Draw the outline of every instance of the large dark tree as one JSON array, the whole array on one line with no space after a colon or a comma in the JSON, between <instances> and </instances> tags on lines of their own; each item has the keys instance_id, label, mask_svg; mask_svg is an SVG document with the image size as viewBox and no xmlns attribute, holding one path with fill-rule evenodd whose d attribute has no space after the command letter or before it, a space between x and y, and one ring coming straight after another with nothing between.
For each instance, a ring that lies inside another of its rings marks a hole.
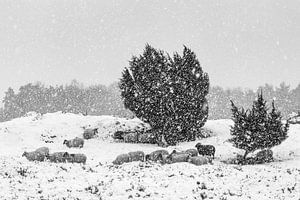
<instances>
[{"instance_id":1,"label":"large dark tree","mask_svg":"<svg viewBox=\"0 0 300 200\"><path fill-rule=\"evenodd\" d=\"M129 68L124 69L120 83L121 95L123 98L125 107L132 111L137 117L150 124L157 134L157 139L161 141L162 135L168 144L174 145L179 141L190 140L194 140L196 134L206 121L208 116L208 108L206 96L209 90L209 81L208 74L204 73L196 56L189 48L185 47L182 56L176 53L172 57L160 50L157 50L149 45L146 45L145 49L142 55L138 56L133 56L129 63Z\"/></svg>"},{"instance_id":2,"label":"large dark tree","mask_svg":"<svg viewBox=\"0 0 300 200\"><path fill-rule=\"evenodd\" d=\"M248 154L258 149L270 148L281 143L281 142L287 138L287 132L289 127L288 123L284 125L281 120L281 113L276 109L273 101L272 105L272 109L270 113L268 113L268 109L266 105L266 102L263 98L262 92L258 97L253 103L252 109L246 111L242 108L240 111L232 102L232 117L234 124L231 128L231 134L233 137L228 141L232 142L235 147L245 150L244 160Z\"/></svg>"}]
</instances>

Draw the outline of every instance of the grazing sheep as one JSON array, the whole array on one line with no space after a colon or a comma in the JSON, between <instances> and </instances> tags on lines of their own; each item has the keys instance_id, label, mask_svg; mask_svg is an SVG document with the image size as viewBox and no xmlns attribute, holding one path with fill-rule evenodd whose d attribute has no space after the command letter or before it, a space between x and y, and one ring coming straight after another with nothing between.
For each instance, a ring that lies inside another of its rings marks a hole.
<instances>
[{"instance_id":1,"label":"grazing sheep","mask_svg":"<svg viewBox=\"0 0 300 200\"><path fill-rule=\"evenodd\" d=\"M35 151L31 152L26 152L26 151L22 154L22 158L24 156L28 159L26 160L33 161L43 161L45 160L45 156L44 155L40 153Z\"/></svg>"},{"instance_id":2,"label":"grazing sheep","mask_svg":"<svg viewBox=\"0 0 300 200\"><path fill-rule=\"evenodd\" d=\"M154 161L156 162L160 160L165 156L162 155L169 155L168 151L164 150L157 150L153 152L149 154L148 153L145 157L146 162L147 161L149 160Z\"/></svg>"},{"instance_id":3,"label":"grazing sheep","mask_svg":"<svg viewBox=\"0 0 300 200\"><path fill-rule=\"evenodd\" d=\"M143 151L136 151L132 152L129 152L128 154L130 158L130 161L144 161L145 155Z\"/></svg>"},{"instance_id":4,"label":"grazing sheep","mask_svg":"<svg viewBox=\"0 0 300 200\"><path fill-rule=\"evenodd\" d=\"M75 148L77 147L82 148L84 144L84 140L81 138L77 137L71 140L64 140L63 144L67 144L65 145L70 148L75 147Z\"/></svg>"},{"instance_id":5,"label":"grazing sheep","mask_svg":"<svg viewBox=\"0 0 300 200\"><path fill-rule=\"evenodd\" d=\"M49 154L47 157L50 162L60 163L62 162L66 162L69 156L69 153L67 152L54 152L56 153Z\"/></svg>"},{"instance_id":6,"label":"grazing sheep","mask_svg":"<svg viewBox=\"0 0 300 200\"><path fill-rule=\"evenodd\" d=\"M74 163L81 163L86 164L86 162L87 158L85 154L68 154L68 156L66 158L67 162Z\"/></svg>"},{"instance_id":7,"label":"grazing sheep","mask_svg":"<svg viewBox=\"0 0 300 200\"><path fill-rule=\"evenodd\" d=\"M91 129L85 129L83 134L83 138L86 139L90 139L95 137L96 133L98 133L98 128L95 128Z\"/></svg>"},{"instance_id":8,"label":"grazing sheep","mask_svg":"<svg viewBox=\"0 0 300 200\"><path fill-rule=\"evenodd\" d=\"M121 164L130 162L130 158L129 154L121 154L117 156L117 157L112 163L116 165L121 165Z\"/></svg>"},{"instance_id":9,"label":"grazing sheep","mask_svg":"<svg viewBox=\"0 0 300 200\"><path fill-rule=\"evenodd\" d=\"M210 158L203 156L196 156L194 157L190 157L188 160L188 162L193 164L197 166L206 164L211 163L212 163Z\"/></svg>"},{"instance_id":10,"label":"grazing sheep","mask_svg":"<svg viewBox=\"0 0 300 200\"><path fill-rule=\"evenodd\" d=\"M41 154L45 157L47 157L49 154L49 148L47 147L41 147L35 150L35 152L37 152Z\"/></svg>"},{"instance_id":11,"label":"grazing sheep","mask_svg":"<svg viewBox=\"0 0 300 200\"><path fill-rule=\"evenodd\" d=\"M187 162L190 157L190 154L186 153L178 153L180 154L175 153L173 154L169 154L171 155L167 157L166 163L172 164L171 163L183 162Z\"/></svg>"},{"instance_id":12,"label":"grazing sheep","mask_svg":"<svg viewBox=\"0 0 300 200\"><path fill-rule=\"evenodd\" d=\"M198 156L198 152L197 149L188 149L183 152L190 154L191 158L192 157Z\"/></svg>"},{"instance_id":13,"label":"grazing sheep","mask_svg":"<svg viewBox=\"0 0 300 200\"><path fill-rule=\"evenodd\" d=\"M197 149L200 155L207 156L205 155L209 156L213 156L214 159L215 153L215 147L212 145L202 145L201 143L197 143L195 146Z\"/></svg>"}]
</instances>

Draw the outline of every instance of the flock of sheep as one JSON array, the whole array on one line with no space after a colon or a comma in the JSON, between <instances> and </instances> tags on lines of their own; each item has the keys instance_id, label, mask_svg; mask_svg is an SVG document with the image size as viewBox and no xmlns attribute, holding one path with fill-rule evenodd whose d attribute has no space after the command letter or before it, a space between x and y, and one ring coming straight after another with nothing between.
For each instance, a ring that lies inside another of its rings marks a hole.
<instances>
[{"instance_id":1,"label":"flock of sheep","mask_svg":"<svg viewBox=\"0 0 300 200\"><path fill-rule=\"evenodd\" d=\"M173 150L171 154L166 150L157 150L151 153L146 155L143 151L138 151L130 152L126 154L122 154L116 157L116 158L113 162L113 164L118 165L122 165L120 164L136 161L150 161L159 162L162 164L168 164L180 162L188 162L198 166L198 165L202 165L210 163L211 164L215 154L215 147L211 145L203 145L199 142L195 147L198 149L190 149L180 152L175 151L177 150Z\"/></svg>"},{"instance_id":2,"label":"flock of sheep","mask_svg":"<svg viewBox=\"0 0 300 200\"><path fill-rule=\"evenodd\" d=\"M162 164L169 164L179 162L189 162L196 165L201 165L205 164L212 163L212 158L214 158L215 152L215 147L211 145L203 145L199 143L195 146L198 149L189 149L185 151L179 152L175 150L171 153L166 150L157 150L151 153L146 155L143 151L137 151L119 155L112 163L116 165L120 165L124 163L135 161L150 161L159 162ZM48 161L58 163L63 163L67 162L72 163L81 163L85 164L88 157L84 154L79 153L75 154L66 152L59 152L49 153L49 147L42 147L30 152L24 152L22 156L24 156L30 161ZM66 145L69 148L83 148L84 144L84 139L89 139L94 138L98 131L97 129L85 129L83 133L83 138L76 137L70 140L64 140L62 145Z\"/></svg>"},{"instance_id":3,"label":"flock of sheep","mask_svg":"<svg viewBox=\"0 0 300 200\"><path fill-rule=\"evenodd\" d=\"M24 152L22 156L24 156L30 161L40 161L40 162L44 161L48 161L58 163L62 163L66 162L73 163L81 163L85 164L87 159L86 155L80 153L74 154L66 152L60 152L48 153L50 152L48 147L41 147L31 152ZM76 137L73 139L69 140L65 140L64 139L63 144L70 148L82 148L84 145L84 139L90 139L94 137L95 137L96 133L98 133L98 129L85 129L83 133L83 138Z\"/></svg>"}]
</instances>

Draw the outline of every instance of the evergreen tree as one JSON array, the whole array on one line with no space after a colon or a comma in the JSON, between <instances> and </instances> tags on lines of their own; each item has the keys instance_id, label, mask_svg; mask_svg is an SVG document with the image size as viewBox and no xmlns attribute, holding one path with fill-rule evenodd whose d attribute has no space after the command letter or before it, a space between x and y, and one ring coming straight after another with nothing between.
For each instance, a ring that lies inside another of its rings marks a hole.
<instances>
[{"instance_id":1,"label":"evergreen tree","mask_svg":"<svg viewBox=\"0 0 300 200\"><path fill-rule=\"evenodd\" d=\"M208 75L202 71L200 64L195 55L190 49L184 46L183 57L176 53L172 57L162 51L155 49L147 44L142 55L133 57L129 63L130 66L123 71L119 86L121 90L121 95L124 101L125 107L132 111L137 117L150 124L157 134L156 136L159 141L164 137L168 144L175 145L178 141L189 140L194 140L196 134L206 121L208 116L208 109L206 95L208 94L209 82Z\"/></svg>"},{"instance_id":2,"label":"evergreen tree","mask_svg":"<svg viewBox=\"0 0 300 200\"><path fill-rule=\"evenodd\" d=\"M282 117L280 112L275 108L275 104L273 100L272 103L272 109L268 117L268 123L267 127L268 131L268 135L267 139L264 143L264 147L266 148L270 148L276 145L278 145L284 140L287 138L287 132L289 127L289 123L287 122L284 126L282 123Z\"/></svg>"},{"instance_id":3,"label":"evergreen tree","mask_svg":"<svg viewBox=\"0 0 300 200\"><path fill-rule=\"evenodd\" d=\"M243 158L245 159L248 154L258 149L270 148L281 143L281 142L287 138L288 124L284 125L281 120L281 113L275 108L274 101L272 104L272 109L270 113L268 113L268 109L266 105L266 102L263 98L262 91L254 102L251 110L245 112L243 107L241 111L232 102L232 117L234 124L231 128L231 135L233 136L229 141L233 143L234 147L239 148L245 150Z\"/></svg>"}]
</instances>

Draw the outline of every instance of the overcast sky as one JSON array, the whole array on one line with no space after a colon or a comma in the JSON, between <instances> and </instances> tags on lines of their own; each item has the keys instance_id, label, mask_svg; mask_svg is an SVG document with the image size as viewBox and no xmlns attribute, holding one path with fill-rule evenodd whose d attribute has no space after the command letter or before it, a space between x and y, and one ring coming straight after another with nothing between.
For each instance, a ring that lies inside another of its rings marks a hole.
<instances>
[{"instance_id":1,"label":"overcast sky","mask_svg":"<svg viewBox=\"0 0 300 200\"><path fill-rule=\"evenodd\" d=\"M47 84L58 84L67 83L74 79L87 84L95 83L108 84L118 80L124 67L128 66L128 60L133 56L141 53L146 43L170 53L177 51L181 53L184 45L188 46L197 54L204 71L209 73L211 84L226 87L241 87L254 88L265 83L269 83L278 86L283 80L293 88L300 83L300 67L299 63L300 49L300 1L296 0L283 1L267 0L235 1L190 0L158 0L154 1L146 0L135 1L131 0L111 0L107 1L95 0L80 1L70 0L13 0L0 0L0 98L4 93L10 86L17 90L20 86L30 82L40 81Z\"/></svg>"}]
</instances>

